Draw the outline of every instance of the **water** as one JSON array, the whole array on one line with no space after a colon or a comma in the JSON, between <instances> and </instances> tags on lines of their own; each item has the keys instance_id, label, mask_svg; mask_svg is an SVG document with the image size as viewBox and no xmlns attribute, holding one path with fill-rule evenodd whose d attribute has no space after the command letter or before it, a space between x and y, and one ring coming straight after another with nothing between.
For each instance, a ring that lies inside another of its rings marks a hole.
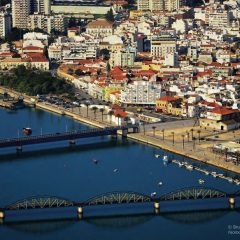
<instances>
[{"instance_id":1,"label":"water","mask_svg":"<svg viewBox=\"0 0 240 240\"><path fill-rule=\"evenodd\" d=\"M158 154L162 156L165 152L156 148L141 144L128 140L114 140L109 137L97 137L99 138L84 139L80 140L77 147L69 147L67 143L57 143L38 146L28 146L23 148L23 153L17 155L14 149L1 150L0 160L0 206L5 206L9 204L28 197L43 195L56 196L75 201L84 201L92 197L106 192L117 191L132 191L150 195L153 191L159 196L165 193L186 187L199 186L198 179L205 179L204 187L209 187L228 192L240 191L239 187L226 181L207 176L195 171L191 172L172 164L164 167L161 158L156 159L153 155ZM228 230L228 225L239 225L240 213L235 211L216 210L212 211L187 213L166 213L158 216L145 214L133 216L102 218L94 218L83 220L72 219L68 220L49 221L25 223L14 223L0 225L0 234L6 239L22 239L26 240L33 239L74 239L81 238L86 240L103 239L128 239L156 239L160 238L167 239L216 239L237 239L238 235L229 235ZM0 109L0 136L3 138L16 137L21 134L21 128L30 126L35 134L72 130L85 129L90 127L74 121L70 118L64 117L40 110L26 108L13 112ZM182 160L181 156L170 154L170 158ZM65 210L66 217L72 214L74 210ZM210 167L202 166L213 171L224 172L220 170ZM93 163L94 158L100 162L97 165ZM161 180L163 184L159 188L158 184ZM98 211L106 212L101 207ZM115 173L114 169L119 169Z\"/></svg>"}]
</instances>

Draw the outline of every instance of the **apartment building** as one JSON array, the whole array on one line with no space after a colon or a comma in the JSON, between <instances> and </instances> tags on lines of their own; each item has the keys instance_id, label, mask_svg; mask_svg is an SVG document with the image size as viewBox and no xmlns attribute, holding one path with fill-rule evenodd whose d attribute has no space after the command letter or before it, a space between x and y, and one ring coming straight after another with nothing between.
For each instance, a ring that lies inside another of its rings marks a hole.
<instances>
[{"instance_id":1,"label":"apartment building","mask_svg":"<svg viewBox=\"0 0 240 240\"><path fill-rule=\"evenodd\" d=\"M31 11L31 7L30 0L12 0L12 19L13 27L24 29L27 29L28 27L28 16L30 15Z\"/></svg>"},{"instance_id":2,"label":"apartment building","mask_svg":"<svg viewBox=\"0 0 240 240\"><path fill-rule=\"evenodd\" d=\"M0 38L5 38L11 30L11 15L9 13L2 11L4 12L0 12Z\"/></svg>"},{"instance_id":3,"label":"apartment building","mask_svg":"<svg viewBox=\"0 0 240 240\"><path fill-rule=\"evenodd\" d=\"M121 91L121 95L120 102L126 104L132 104L147 105L149 104L154 105L157 99L163 96L165 93L162 92L162 88L160 84L156 84L155 82L141 81L135 81L131 84L128 84L125 88L125 89Z\"/></svg>"},{"instance_id":4,"label":"apartment building","mask_svg":"<svg viewBox=\"0 0 240 240\"><path fill-rule=\"evenodd\" d=\"M151 55L154 57L164 57L168 54L175 54L176 50L176 39L173 37L169 35L161 35L159 36L153 36L152 40L151 41Z\"/></svg>"},{"instance_id":5,"label":"apartment building","mask_svg":"<svg viewBox=\"0 0 240 240\"><path fill-rule=\"evenodd\" d=\"M186 4L186 0L138 0L137 3L138 10L145 11L149 11L147 10L154 11L169 11L178 10L178 9Z\"/></svg>"}]
</instances>

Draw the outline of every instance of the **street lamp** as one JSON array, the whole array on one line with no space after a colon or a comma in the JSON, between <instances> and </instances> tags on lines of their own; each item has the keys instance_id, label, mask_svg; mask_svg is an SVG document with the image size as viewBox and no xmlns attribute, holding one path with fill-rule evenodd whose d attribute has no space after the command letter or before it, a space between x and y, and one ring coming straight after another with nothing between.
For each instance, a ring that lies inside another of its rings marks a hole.
<instances>
[{"instance_id":1,"label":"street lamp","mask_svg":"<svg viewBox=\"0 0 240 240\"><path fill-rule=\"evenodd\" d=\"M187 130L186 134L187 132L187 136L188 142L190 141L189 136L190 138L190 134Z\"/></svg>"},{"instance_id":2,"label":"street lamp","mask_svg":"<svg viewBox=\"0 0 240 240\"><path fill-rule=\"evenodd\" d=\"M194 129L193 128L189 131L191 131L191 136L193 141L193 135Z\"/></svg>"},{"instance_id":3,"label":"street lamp","mask_svg":"<svg viewBox=\"0 0 240 240\"><path fill-rule=\"evenodd\" d=\"M162 131L163 137L163 142L165 138L165 129L160 130Z\"/></svg>"},{"instance_id":4,"label":"street lamp","mask_svg":"<svg viewBox=\"0 0 240 240\"><path fill-rule=\"evenodd\" d=\"M185 143L184 139L185 135L182 135L182 145L184 150L185 144Z\"/></svg>"},{"instance_id":5,"label":"street lamp","mask_svg":"<svg viewBox=\"0 0 240 240\"><path fill-rule=\"evenodd\" d=\"M174 146L175 141L174 136L174 132L171 132L172 136L172 143Z\"/></svg>"}]
</instances>

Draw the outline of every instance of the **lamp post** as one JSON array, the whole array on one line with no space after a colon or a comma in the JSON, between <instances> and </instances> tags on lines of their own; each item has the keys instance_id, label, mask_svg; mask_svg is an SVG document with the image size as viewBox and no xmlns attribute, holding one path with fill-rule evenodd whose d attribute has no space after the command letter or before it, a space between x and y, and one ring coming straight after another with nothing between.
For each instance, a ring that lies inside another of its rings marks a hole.
<instances>
[{"instance_id":1,"label":"lamp post","mask_svg":"<svg viewBox=\"0 0 240 240\"><path fill-rule=\"evenodd\" d=\"M184 139L185 135L182 135L182 145L184 150L185 144L185 143Z\"/></svg>"},{"instance_id":2,"label":"lamp post","mask_svg":"<svg viewBox=\"0 0 240 240\"><path fill-rule=\"evenodd\" d=\"M155 137L155 134L156 126L154 126L152 127L153 131L153 137Z\"/></svg>"},{"instance_id":3,"label":"lamp post","mask_svg":"<svg viewBox=\"0 0 240 240\"><path fill-rule=\"evenodd\" d=\"M199 142L200 144L200 138L201 130L199 130L197 131L198 135Z\"/></svg>"},{"instance_id":4,"label":"lamp post","mask_svg":"<svg viewBox=\"0 0 240 240\"><path fill-rule=\"evenodd\" d=\"M163 129L161 130L163 135L162 134L163 140L164 142L165 136L165 129Z\"/></svg>"},{"instance_id":5,"label":"lamp post","mask_svg":"<svg viewBox=\"0 0 240 240\"><path fill-rule=\"evenodd\" d=\"M186 134L187 132L187 136L188 142L190 141L189 137L190 139L190 134L187 130Z\"/></svg>"},{"instance_id":6,"label":"lamp post","mask_svg":"<svg viewBox=\"0 0 240 240\"><path fill-rule=\"evenodd\" d=\"M174 146L175 141L174 136L174 132L170 132L172 133L172 143Z\"/></svg>"}]
</instances>

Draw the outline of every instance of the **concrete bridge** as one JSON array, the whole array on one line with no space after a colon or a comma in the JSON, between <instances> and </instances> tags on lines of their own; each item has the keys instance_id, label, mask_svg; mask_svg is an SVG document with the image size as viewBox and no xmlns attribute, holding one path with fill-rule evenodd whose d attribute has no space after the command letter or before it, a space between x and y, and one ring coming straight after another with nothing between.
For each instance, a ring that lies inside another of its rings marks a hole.
<instances>
[{"instance_id":1,"label":"concrete bridge","mask_svg":"<svg viewBox=\"0 0 240 240\"><path fill-rule=\"evenodd\" d=\"M22 150L22 146L27 145L32 145L37 144L54 142L63 141L69 141L70 144L74 144L77 139L83 138L87 138L101 136L106 136L117 135L119 131L123 136L127 136L127 135L130 131L134 133L139 132L139 126L130 124L130 125L119 126L115 127L108 127L101 129L91 129L87 130L75 131L60 133L47 134L34 136L29 136L16 138L0 139L0 148L15 147L18 151Z\"/></svg>"},{"instance_id":2,"label":"concrete bridge","mask_svg":"<svg viewBox=\"0 0 240 240\"><path fill-rule=\"evenodd\" d=\"M219 190L208 188L196 187L179 190L165 194L159 197L152 197L144 194L133 192L111 192L102 194L94 197L82 202L77 202L61 198L55 197L44 196L27 198L16 202L1 208L0 209L0 219L3 221L5 217L5 213L12 211L22 210L37 209L52 209L57 208L76 207L76 211L79 217L83 218L84 208L91 206L95 206L114 205L121 204L126 205L131 204L152 203L156 213L159 214L160 212L161 203L168 201L183 201L213 199L225 199L228 201L230 209L234 209L236 201L236 199L240 198L240 192L231 193L227 193ZM211 208L210 206L207 207Z\"/></svg>"}]
</instances>

